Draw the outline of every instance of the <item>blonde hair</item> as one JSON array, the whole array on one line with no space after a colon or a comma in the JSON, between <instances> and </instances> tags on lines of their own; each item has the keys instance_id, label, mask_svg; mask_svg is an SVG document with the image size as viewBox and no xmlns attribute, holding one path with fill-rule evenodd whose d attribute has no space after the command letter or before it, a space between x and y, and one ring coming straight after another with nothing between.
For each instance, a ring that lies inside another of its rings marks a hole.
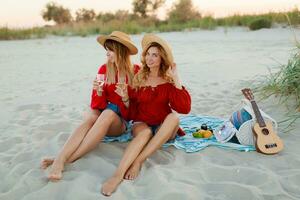
<instances>
[{"instance_id":1,"label":"blonde hair","mask_svg":"<svg viewBox=\"0 0 300 200\"><path fill-rule=\"evenodd\" d=\"M107 62L106 75L108 84L115 84L116 82L117 70L120 75L125 75L124 79L127 75L128 84L132 86L133 72L133 67L130 60L130 53L128 48L122 44L113 40L106 40L104 44L104 46L106 50L108 49L114 52L115 56L115 62L113 63Z\"/></svg>"},{"instance_id":2,"label":"blonde hair","mask_svg":"<svg viewBox=\"0 0 300 200\"><path fill-rule=\"evenodd\" d=\"M169 67L172 64L167 57L166 51L164 49L160 44L154 42L150 44L149 47L144 49L142 53L141 61L142 65L142 69L134 76L133 81L133 87L136 88L142 87L147 79L148 79L150 72L150 68L147 66L146 61L146 57L145 59L148 50L152 47L154 47L158 48L159 52L159 56L161 57L161 62L159 70L159 76L166 80L167 82L174 83L174 81L167 73L167 71Z\"/></svg>"}]
</instances>

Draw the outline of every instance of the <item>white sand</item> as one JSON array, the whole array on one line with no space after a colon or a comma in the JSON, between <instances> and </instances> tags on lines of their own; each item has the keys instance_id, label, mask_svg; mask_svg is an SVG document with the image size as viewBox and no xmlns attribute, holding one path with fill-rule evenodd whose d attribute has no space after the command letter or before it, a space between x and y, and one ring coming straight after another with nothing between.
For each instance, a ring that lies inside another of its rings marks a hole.
<instances>
[{"instance_id":1,"label":"white sand","mask_svg":"<svg viewBox=\"0 0 300 200\"><path fill-rule=\"evenodd\" d=\"M104 51L96 42L95 37L82 38L74 37L70 38L52 37L47 39L20 41L0 41L0 109L0 178L0 200L24 199L28 200L41 199L107 199L100 194L101 183L114 172L127 144L116 143L100 144L98 148L73 164L67 165L61 181L56 183L48 182L45 177L47 173L39 169L40 159L44 156L57 154L73 129L77 126L89 104L91 84L99 65L104 62ZM284 151L277 155L268 156L254 152L243 152L226 150L215 147L209 147L199 152L188 154L172 147L160 150L145 162L140 175L136 181L124 181L110 199L203 199L207 200L218 199L222 200L245 199L300 199L300 125L298 120L292 130L283 134L284 124L280 124L280 136L286 145ZM294 47L292 31L279 28L252 32L242 29L234 29L224 30L172 33L159 34L172 44L182 80L192 94L192 113L223 117L227 117L236 109L242 96L240 89L260 80L271 71L277 71L278 63L286 63ZM286 106L278 106L277 99L271 98L258 103L264 110L279 121L285 118ZM132 36L138 46L142 35ZM300 30L295 31L299 36ZM136 56L135 61L140 60Z\"/></svg>"}]
</instances>

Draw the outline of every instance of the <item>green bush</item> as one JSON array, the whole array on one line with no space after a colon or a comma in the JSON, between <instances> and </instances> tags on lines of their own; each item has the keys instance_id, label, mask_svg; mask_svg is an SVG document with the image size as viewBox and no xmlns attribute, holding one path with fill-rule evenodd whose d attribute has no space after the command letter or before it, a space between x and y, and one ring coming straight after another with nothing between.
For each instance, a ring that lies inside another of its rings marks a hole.
<instances>
[{"instance_id":1,"label":"green bush","mask_svg":"<svg viewBox=\"0 0 300 200\"><path fill-rule=\"evenodd\" d=\"M216 28L217 26L217 21L213 18L210 16L206 16L208 17L203 17L200 21L200 25L198 26L202 29L212 30Z\"/></svg>"},{"instance_id":2,"label":"green bush","mask_svg":"<svg viewBox=\"0 0 300 200\"><path fill-rule=\"evenodd\" d=\"M264 28L270 28L272 24L271 20L262 18L261 19L257 19L252 21L249 25L250 26L248 26L250 30L258 30Z\"/></svg>"}]
</instances>

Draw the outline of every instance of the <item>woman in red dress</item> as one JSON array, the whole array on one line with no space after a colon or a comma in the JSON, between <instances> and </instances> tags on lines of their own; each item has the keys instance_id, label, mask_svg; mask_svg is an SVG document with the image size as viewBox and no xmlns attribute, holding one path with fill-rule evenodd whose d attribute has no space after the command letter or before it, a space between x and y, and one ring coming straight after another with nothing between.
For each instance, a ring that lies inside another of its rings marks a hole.
<instances>
[{"instance_id":1,"label":"woman in red dress","mask_svg":"<svg viewBox=\"0 0 300 200\"><path fill-rule=\"evenodd\" d=\"M135 55L138 51L128 35L122 32L115 31L108 35L103 35L98 37L97 40L106 50L107 62L99 68L97 77L100 77L94 80L93 87L90 110L86 118L71 135L56 158L46 158L42 160L41 166L44 170L50 165L52 165L48 178L53 181L60 180L62 177L62 173L65 163L69 163L73 162L96 147L105 135L112 136L118 136L125 132L126 128L126 121L128 118L128 110L123 102L121 97L116 93L116 90L119 86L127 83L131 86L133 75L133 68L130 59L130 55Z\"/></svg>"},{"instance_id":2,"label":"woman in red dress","mask_svg":"<svg viewBox=\"0 0 300 200\"><path fill-rule=\"evenodd\" d=\"M109 196L114 192L123 179L135 179L138 175L144 161L167 141L175 138L179 128L179 117L173 110L179 113L188 114L191 108L191 99L189 93L181 84L178 74L176 65L173 61L172 51L168 44L163 40L157 36L152 34L148 34L143 37L142 44L143 51L142 56L142 67L133 80L133 89L128 88L128 92L124 92L119 95L123 96L124 103L129 102L129 106L134 123L132 129L133 139L129 144L125 151L120 163L113 176L106 181L102 187L102 194Z\"/></svg>"}]
</instances>

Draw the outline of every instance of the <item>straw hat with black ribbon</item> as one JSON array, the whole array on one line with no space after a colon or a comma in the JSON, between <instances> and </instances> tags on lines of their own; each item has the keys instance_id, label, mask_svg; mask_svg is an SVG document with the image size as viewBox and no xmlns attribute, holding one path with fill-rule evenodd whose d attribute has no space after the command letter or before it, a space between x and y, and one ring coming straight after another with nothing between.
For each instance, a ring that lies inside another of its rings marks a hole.
<instances>
[{"instance_id":1,"label":"straw hat with black ribbon","mask_svg":"<svg viewBox=\"0 0 300 200\"><path fill-rule=\"evenodd\" d=\"M122 44L128 48L131 55L133 55L137 54L138 50L127 34L120 31L114 31L109 35L101 35L97 37L97 41L103 46L104 46L104 43L108 40L112 40L118 42Z\"/></svg>"},{"instance_id":2,"label":"straw hat with black ribbon","mask_svg":"<svg viewBox=\"0 0 300 200\"><path fill-rule=\"evenodd\" d=\"M153 34L147 34L143 37L142 42L142 47L143 51L147 50L152 43L156 43L162 46L162 47L165 51L167 55L167 59L172 63L174 62L173 56L171 48L167 42L159 37Z\"/></svg>"}]
</instances>

